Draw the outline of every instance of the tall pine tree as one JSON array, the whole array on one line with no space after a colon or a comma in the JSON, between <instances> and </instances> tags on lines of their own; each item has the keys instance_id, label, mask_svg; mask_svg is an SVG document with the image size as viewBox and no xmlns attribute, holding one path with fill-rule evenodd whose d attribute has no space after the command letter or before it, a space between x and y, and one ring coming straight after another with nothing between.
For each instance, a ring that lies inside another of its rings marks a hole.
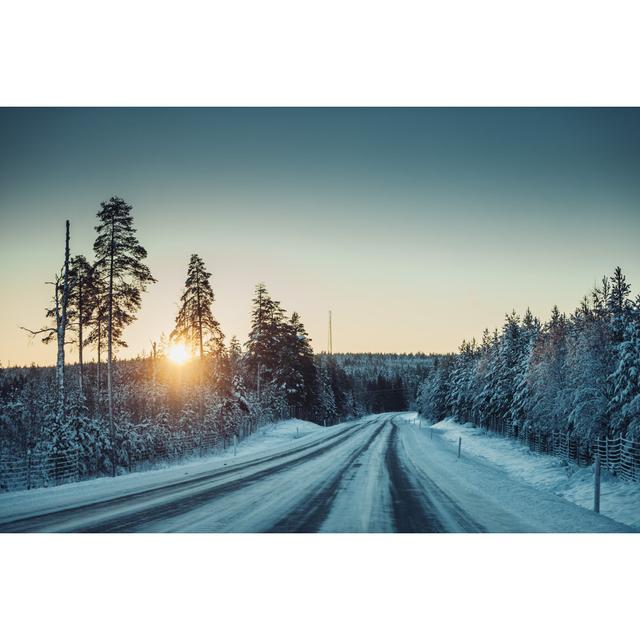
<instances>
[{"instance_id":1,"label":"tall pine tree","mask_svg":"<svg viewBox=\"0 0 640 640\"><path fill-rule=\"evenodd\" d=\"M294 312L289 321L281 325L281 335L278 367L275 376L275 382L285 393L289 406L298 409L309 410L313 403L316 387L316 369L314 361L313 352L307 332L298 314Z\"/></svg>"},{"instance_id":2,"label":"tall pine tree","mask_svg":"<svg viewBox=\"0 0 640 640\"><path fill-rule=\"evenodd\" d=\"M284 319L284 312L279 302L272 299L263 283L259 283L256 287L251 318L251 328L248 340L245 345L246 349L245 360L249 386L255 388L259 399L263 390L273 382L278 369L279 361L279 353L282 341L282 326Z\"/></svg>"},{"instance_id":3,"label":"tall pine tree","mask_svg":"<svg viewBox=\"0 0 640 640\"><path fill-rule=\"evenodd\" d=\"M107 383L109 424L112 443L112 459L114 476L116 471L116 438L113 414L113 350L114 342L118 341L122 344L121 338L124 328L136 319L135 315L141 306L141 295L146 289L147 285L155 281L149 269L142 261L147 257L147 251L138 243L131 213L132 207L119 197L112 197L109 201L101 203L101 208L97 215L99 223L95 228L98 235L94 243L97 270L103 276L106 290L107 330Z\"/></svg>"},{"instance_id":4,"label":"tall pine tree","mask_svg":"<svg viewBox=\"0 0 640 640\"><path fill-rule=\"evenodd\" d=\"M629 297L631 289L630 285L626 282L626 278L622 272L621 267L617 266L614 271L614 274L610 277L611 287L608 301L608 308L611 315L611 322L612 336L615 344L619 344L623 339L627 317L632 306Z\"/></svg>"},{"instance_id":5,"label":"tall pine tree","mask_svg":"<svg viewBox=\"0 0 640 640\"><path fill-rule=\"evenodd\" d=\"M610 378L613 388L613 396L610 401L609 407L612 418L612 430L616 433L637 437L640 432L640 294L633 305L628 307L628 316L623 333L623 339L617 347L617 365Z\"/></svg>"},{"instance_id":6,"label":"tall pine tree","mask_svg":"<svg viewBox=\"0 0 640 640\"><path fill-rule=\"evenodd\" d=\"M208 345L210 353L217 355L221 354L224 349L224 337L219 324L213 315L212 306L215 299L210 282L211 273L206 270L203 260L196 254L191 254L184 291L181 297L181 305L177 315L175 328L170 335L170 340L182 340L194 351L198 349L201 362L205 356L205 344Z\"/></svg>"}]
</instances>

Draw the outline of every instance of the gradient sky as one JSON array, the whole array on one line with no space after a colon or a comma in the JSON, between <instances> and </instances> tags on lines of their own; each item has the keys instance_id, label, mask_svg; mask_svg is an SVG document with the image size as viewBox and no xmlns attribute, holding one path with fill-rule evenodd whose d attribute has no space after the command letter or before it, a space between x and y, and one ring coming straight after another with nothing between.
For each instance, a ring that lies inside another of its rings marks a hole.
<instances>
[{"instance_id":1,"label":"gradient sky","mask_svg":"<svg viewBox=\"0 0 640 640\"><path fill-rule=\"evenodd\" d=\"M288 311L299 311L318 351L326 348L328 309L334 312L334 351L454 351L463 337L479 336L483 328L501 325L505 311L527 309L546 318L553 303L569 313L596 280L620 263L637 294L640 283L640 109L430 109L0 109L0 262L1 278L0 363L54 363L55 347L27 337L18 326L41 327L52 289L46 285L63 261L64 219L71 219L71 251L92 257L95 217L100 202L117 193L132 204L139 239L149 253L148 264L158 281L145 295L138 321L125 332L129 356L148 350L151 341L171 331L190 253L199 252L212 274L216 314L226 335L246 339L253 286L261 279Z\"/></svg>"}]
</instances>

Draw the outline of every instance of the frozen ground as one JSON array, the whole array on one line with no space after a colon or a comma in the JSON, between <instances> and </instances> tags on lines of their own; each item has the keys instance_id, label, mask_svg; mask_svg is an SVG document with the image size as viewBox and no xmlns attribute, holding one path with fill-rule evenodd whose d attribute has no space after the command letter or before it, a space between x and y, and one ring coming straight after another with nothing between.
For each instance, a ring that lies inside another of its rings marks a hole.
<instances>
[{"instance_id":1,"label":"frozen ground","mask_svg":"<svg viewBox=\"0 0 640 640\"><path fill-rule=\"evenodd\" d=\"M0 496L0 531L175 532L478 532L584 531L597 532L634 531L630 527L576 505L542 486L532 484L496 462L464 448L465 455L457 461L454 442L457 425L438 425L433 429L413 423L414 414L381 414L326 428L292 421L268 428L243 443L234 459L232 453L162 470L47 489ZM295 438L296 426L301 437Z\"/></svg>"},{"instance_id":2,"label":"frozen ground","mask_svg":"<svg viewBox=\"0 0 640 640\"><path fill-rule=\"evenodd\" d=\"M515 440L485 433L469 424L461 425L450 419L433 425L434 431L455 448L458 442L458 438L462 436L462 451L464 456L470 455L490 462L503 469L512 477L556 494L586 509L592 509L594 494L594 480L592 468L578 467L572 464L567 464L552 456L530 452L528 447ZM624 482L603 471L601 485L601 513L615 520L640 530L640 484ZM406 414L409 419L415 418L415 414Z\"/></svg>"}]
</instances>

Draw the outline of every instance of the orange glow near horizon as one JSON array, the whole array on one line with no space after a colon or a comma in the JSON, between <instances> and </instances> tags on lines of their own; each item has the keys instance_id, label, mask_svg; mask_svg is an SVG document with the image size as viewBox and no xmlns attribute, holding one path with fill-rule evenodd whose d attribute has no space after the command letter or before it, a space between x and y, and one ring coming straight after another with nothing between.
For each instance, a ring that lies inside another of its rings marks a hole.
<instances>
[{"instance_id":1,"label":"orange glow near horizon","mask_svg":"<svg viewBox=\"0 0 640 640\"><path fill-rule=\"evenodd\" d=\"M187 349L186 345L183 343L175 343L170 346L168 352L168 357L170 361L174 364L178 365L182 365L191 359L191 355Z\"/></svg>"}]
</instances>

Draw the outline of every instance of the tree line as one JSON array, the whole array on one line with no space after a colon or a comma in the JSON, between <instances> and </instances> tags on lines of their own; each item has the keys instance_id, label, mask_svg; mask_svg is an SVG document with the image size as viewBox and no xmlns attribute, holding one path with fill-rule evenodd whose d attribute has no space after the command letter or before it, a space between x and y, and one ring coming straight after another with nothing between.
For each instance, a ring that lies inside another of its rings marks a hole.
<instances>
[{"instance_id":1,"label":"tree line","mask_svg":"<svg viewBox=\"0 0 640 640\"><path fill-rule=\"evenodd\" d=\"M464 340L457 354L435 358L431 371L419 388L418 407L422 414L431 419L440 420L448 417L485 424L497 419L512 426L516 430L530 428L544 432L559 431L570 432L585 448L595 437L618 434L636 438L640 437L640 295L632 298L631 287L618 266L611 277L605 277L580 303L576 310L568 316L554 306L549 320L543 323L528 310L521 319L514 311L506 316L502 328L491 333L486 329L480 342Z\"/></svg>"},{"instance_id":2,"label":"tree line","mask_svg":"<svg viewBox=\"0 0 640 640\"><path fill-rule=\"evenodd\" d=\"M413 394L406 364L401 370L397 362L375 372L340 365L340 356L315 354L299 313L288 313L261 282L256 286L251 308L251 330L243 346L234 335L228 342L214 313L215 298L210 273L201 257L192 253L173 329L168 338L155 341L150 354L127 360L117 360L117 351L125 346L124 333L141 308L143 292L156 281L146 263L147 253L138 240L130 204L115 196L99 205L93 259L72 253L70 226L67 220L62 265L52 281L52 304L46 311L47 324L38 330L22 328L46 342L56 342L56 367L18 367L0 370L0 449L7 451L79 452L85 475L119 472L133 450L139 458L166 447L178 435L193 438L212 435L225 443L248 417L260 421L287 414L325 424L375 411L406 409ZM180 341L195 357L178 369L166 360L169 347ZM77 365L65 362L65 348L72 343L79 351ZM96 359L88 362L85 352L92 349Z\"/></svg>"}]
</instances>

